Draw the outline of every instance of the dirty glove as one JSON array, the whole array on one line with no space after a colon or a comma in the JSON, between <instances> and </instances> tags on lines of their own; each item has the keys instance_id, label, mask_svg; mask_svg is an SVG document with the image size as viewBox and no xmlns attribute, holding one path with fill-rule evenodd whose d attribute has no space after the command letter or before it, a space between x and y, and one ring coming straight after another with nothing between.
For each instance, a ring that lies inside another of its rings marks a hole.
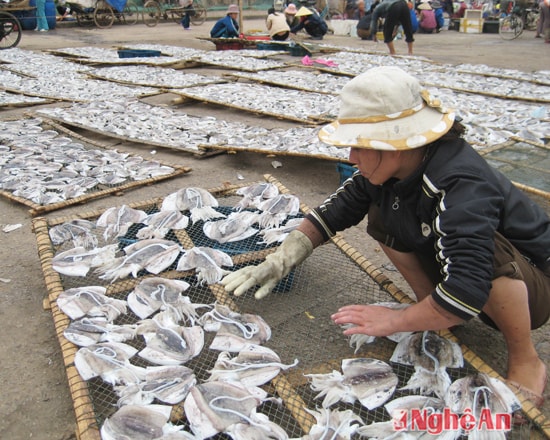
<instances>
[{"instance_id":1,"label":"dirty glove","mask_svg":"<svg viewBox=\"0 0 550 440\"><path fill-rule=\"evenodd\" d=\"M250 288L256 285L261 285L260 289L255 294L255 299L262 299L270 293L280 280L290 273L293 268L305 260L313 252L313 245L310 239L302 232L294 230L287 237L276 251L266 257L265 261L257 266L248 266L229 274L221 280L221 284L225 286L225 290L229 292L233 291L235 296L240 296Z\"/></svg>"}]
</instances>

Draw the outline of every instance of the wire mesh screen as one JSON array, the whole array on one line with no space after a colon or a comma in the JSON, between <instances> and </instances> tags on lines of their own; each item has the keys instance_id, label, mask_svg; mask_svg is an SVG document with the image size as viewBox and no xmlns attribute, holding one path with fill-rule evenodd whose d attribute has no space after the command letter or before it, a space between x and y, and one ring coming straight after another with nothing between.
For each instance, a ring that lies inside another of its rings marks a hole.
<instances>
[{"instance_id":1,"label":"wire mesh screen","mask_svg":"<svg viewBox=\"0 0 550 440\"><path fill-rule=\"evenodd\" d=\"M238 298L227 294L219 284L200 283L194 270L184 271L175 270L177 261L157 276L141 269L135 278L131 276L109 283L92 270L81 277L58 275L59 282L47 282L55 320L58 309L55 301L61 291L84 286L104 286L109 297L126 301L129 295L143 280L154 276L187 281L190 286L183 294L188 297L191 303L207 305L222 304L241 314L259 315L270 327L271 337L262 344L274 351L287 367L262 387L272 399L265 399L255 411L265 415L284 430L290 438L299 438L307 434L316 421L311 412L320 409L323 400L312 388L307 374L323 374L342 370L342 360L357 357L378 359L389 363L396 344L385 338L377 338L371 343L362 345L356 352L349 339L342 334L342 329L332 323L330 316L342 305L395 301L391 294L370 276L335 243L330 242L314 251L313 255L281 281L270 295L257 301L250 292ZM210 246L228 253L233 258L234 268L261 262L278 244L263 245L257 235L234 243L221 244L204 237L203 221L197 221L184 230L172 230L164 238L177 243L186 250L196 246ZM78 390L86 389L93 408L93 427L98 428L117 411L120 397L116 388L99 377L93 377ZM210 348L217 333L205 330L203 347L198 355L184 364L193 371L198 385L208 380L221 352ZM348 403L340 401L330 409L351 410L365 423L388 421L390 417L383 406L369 410L358 402ZM412 366L391 362L391 367L398 379L398 385L391 399L417 393L400 390L409 380L414 371ZM182 402L173 405L170 421L190 432L189 422ZM216 196L221 206L216 210L228 214L242 197L233 194L225 193ZM126 246L136 241L136 235L142 224L132 224L124 235L117 238L119 253ZM120 314L113 323L119 325L139 323L140 319L129 307L127 312ZM447 368L452 381L478 371L467 363L463 368ZM507 433L508 438L530 438L536 428L529 426ZM63 338L62 333L69 322L56 322L62 348L70 346L73 353L79 349ZM146 346L144 337L138 335L124 342L141 352ZM158 211L161 202L149 202L134 206L150 214ZM154 365L136 354L129 360L132 365L145 368ZM70 241L55 247L47 238L54 256L72 247ZM51 274L51 263L42 263L47 279ZM102 246L102 228L96 228L94 232ZM223 432L212 437L222 439L231 437ZM211 307L198 308L199 314L206 313ZM67 365L74 366L72 354L66 361ZM48 231L56 222L48 224ZM80 404L75 400L75 408Z\"/></svg>"}]
</instances>

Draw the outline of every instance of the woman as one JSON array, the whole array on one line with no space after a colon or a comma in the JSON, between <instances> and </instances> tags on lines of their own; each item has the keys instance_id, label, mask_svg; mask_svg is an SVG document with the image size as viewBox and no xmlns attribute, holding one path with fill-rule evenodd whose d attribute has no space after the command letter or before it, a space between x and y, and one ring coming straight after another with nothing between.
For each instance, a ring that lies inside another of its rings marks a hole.
<instances>
[{"instance_id":1,"label":"woman","mask_svg":"<svg viewBox=\"0 0 550 440\"><path fill-rule=\"evenodd\" d=\"M291 28L290 32L293 34L299 33L298 32L303 29L309 34L311 39L316 40L322 40L324 36L328 30L328 26L324 20L320 17L318 13L312 11L312 10L305 7L301 7L297 12L296 17L300 20L299 24Z\"/></svg>"},{"instance_id":2,"label":"woman","mask_svg":"<svg viewBox=\"0 0 550 440\"><path fill-rule=\"evenodd\" d=\"M321 205L310 212L302 222L266 260L258 266L246 267L226 276L221 283L238 297L255 285L260 286L255 296L259 299L265 297L283 277L310 255L314 248L326 242L338 232L357 224L368 216L367 233L373 237L410 286L417 298L417 303L401 310L381 306L359 304L342 307L332 315L333 323L346 327L344 335L363 334L374 336L387 336L398 332L446 329L478 316L485 323L500 330L508 348L507 383L540 408L544 402L543 396L546 385L546 369L533 344L530 331L543 325L550 318L550 218L506 177L487 163L462 137L464 127L455 120L455 113L421 89L420 82L397 67L374 67L349 81L340 92L340 111L337 120L321 129L319 136L322 142L338 147L351 147L349 158L359 169Z\"/></svg>"},{"instance_id":3,"label":"woman","mask_svg":"<svg viewBox=\"0 0 550 440\"><path fill-rule=\"evenodd\" d=\"M296 6L292 3L291 3L285 8L284 13L287 23L289 26L289 28L295 27L299 24L299 20L296 16L297 12L298 12Z\"/></svg>"},{"instance_id":4,"label":"woman","mask_svg":"<svg viewBox=\"0 0 550 440\"><path fill-rule=\"evenodd\" d=\"M238 5L234 4L230 4L227 10L226 16L218 20L213 27L210 32L210 36L213 38L239 38L239 25L237 19L239 14L239 10Z\"/></svg>"},{"instance_id":5,"label":"woman","mask_svg":"<svg viewBox=\"0 0 550 440\"><path fill-rule=\"evenodd\" d=\"M266 21L266 27L269 33L272 40L279 41L285 41L289 36L290 32L290 28L287 22L285 17L283 13L276 12L274 8L270 8L268 11L268 15Z\"/></svg>"},{"instance_id":6,"label":"woman","mask_svg":"<svg viewBox=\"0 0 550 440\"><path fill-rule=\"evenodd\" d=\"M419 31L423 33L427 33L429 34L433 33L437 25L435 16L435 12L429 4L425 2L426 3L422 3L418 6L419 14L419 21L418 19L419 27Z\"/></svg>"}]
</instances>

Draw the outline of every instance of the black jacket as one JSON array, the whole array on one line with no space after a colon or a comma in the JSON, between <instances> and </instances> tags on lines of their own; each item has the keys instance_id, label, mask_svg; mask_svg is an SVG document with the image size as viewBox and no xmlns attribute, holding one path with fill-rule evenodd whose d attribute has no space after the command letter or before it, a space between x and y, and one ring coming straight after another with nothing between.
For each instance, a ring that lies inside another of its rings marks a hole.
<instances>
[{"instance_id":1,"label":"black jacket","mask_svg":"<svg viewBox=\"0 0 550 440\"><path fill-rule=\"evenodd\" d=\"M413 175L404 180L392 180L376 187L358 173L354 173L338 190L308 216L317 226L327 239L335 233L357 224L365 217L372 202L379 205L382 219L388 234L385 244L391 247L399 242L399 250L412 252L439 262L442 279L432 294L437 303L450 312L464 319L476 316L487 301L493 274L494 235L497 230L534 264L544 270L550 265L550 220L543 210L512 184L510 180L494 169L463 140L437 141L431 145L427 158Z\"/></svg>"}]
</instances>

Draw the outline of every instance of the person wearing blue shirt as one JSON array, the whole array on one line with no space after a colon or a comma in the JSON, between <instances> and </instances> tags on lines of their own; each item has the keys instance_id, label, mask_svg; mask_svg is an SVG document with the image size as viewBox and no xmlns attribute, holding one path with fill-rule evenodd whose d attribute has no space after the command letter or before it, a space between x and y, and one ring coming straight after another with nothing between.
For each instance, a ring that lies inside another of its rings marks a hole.
<instances>
[{"instance_id":1,"label":"person wearing blue shirt","mask_svg":"<svg viewBox=\"0 0 550 440\"><path fill-rule=\"evenodd\" d=\"M292 27L290 31L292 34L296 34L298 32L303 29L310 35L311 39L318 40L322 40L324 36L328 30L328 26L325 21L321 18L319 14L305 7L301 7L297 12L296 16L300 21L297 26Z\"/></svg>"},{"instance_id":2,"label":"person wearing blue shirt","mask_svg":"<svg viewBox=\"0 0 550 440\"><path fill-rule=\"evenodd\" d=\"M440 2L438 1L434 1L430 3L435 13L436 25L436 32L439 33L441 29L444 25L444 21L443 8Z\"/></svg>"},{"instance_id":3,"label":"person wearing blue shirt","mask_svg":"<svg viewBox=\"0 0 550 440\"><path fill-rule=\"evenodd\" d=\"M213 38L239 38L239 25L237 19L239 12L239 7L235 4L231 4L228 8L226 16L218 20L213 27L210 32L210 36Z\"/></svg>"}]
</instances>

